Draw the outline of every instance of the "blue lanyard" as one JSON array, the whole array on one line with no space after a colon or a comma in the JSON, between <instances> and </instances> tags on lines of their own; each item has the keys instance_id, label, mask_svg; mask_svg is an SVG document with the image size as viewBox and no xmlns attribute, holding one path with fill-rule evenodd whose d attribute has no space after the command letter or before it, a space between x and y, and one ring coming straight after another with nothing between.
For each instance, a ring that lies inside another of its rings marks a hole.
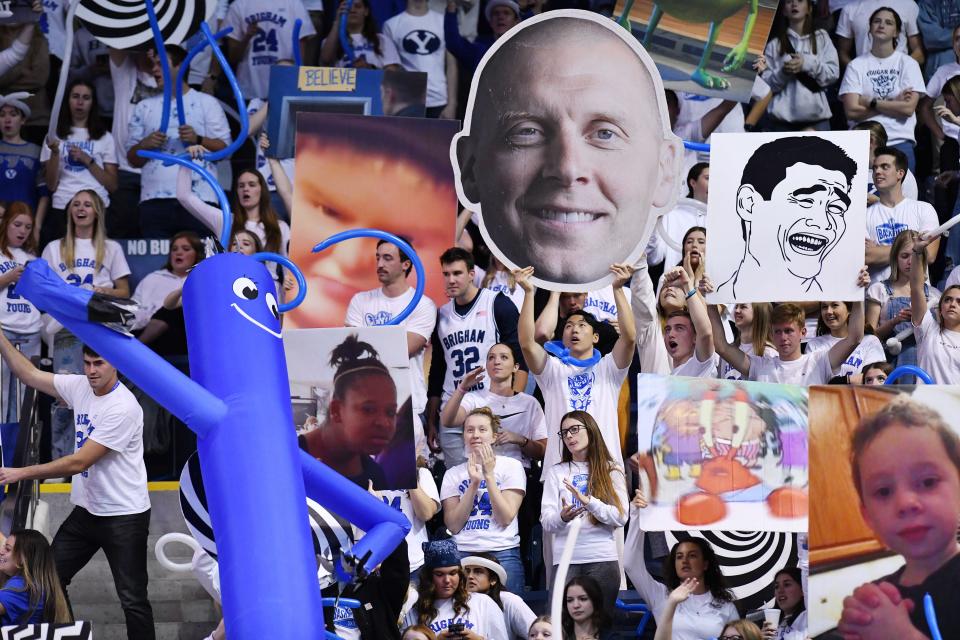
<instances>
[{"instance_id":1,"label":"blue lanyard","mask_svg":"<svg viewBox=\"0 0 960 640\"><path fill-rule=\"evenodd\" d=\"M932 637L931 640L943 640L938 624L935 610L933 600L930 594L926 593L923 599L923 605L926 621Z\"/></svg>"}]
</instances>

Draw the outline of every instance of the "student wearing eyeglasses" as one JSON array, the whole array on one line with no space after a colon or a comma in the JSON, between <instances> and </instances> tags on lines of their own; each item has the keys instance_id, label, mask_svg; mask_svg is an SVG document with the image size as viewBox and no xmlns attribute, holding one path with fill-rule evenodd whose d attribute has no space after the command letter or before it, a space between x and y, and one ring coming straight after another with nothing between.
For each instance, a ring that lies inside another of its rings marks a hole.
<instances>
[{"instance_id":1,"label":"student wearing eyeglasses","mask_svg":"<svg viewBox=\"0 0 960 640\"><path fill-rule=\"evenodd\" d=\"M558 434L564 446L560 462L546 469L541 509L541 524L545 533L551 533L552 558L559 560L565 545L569 526L576 518L585 518L571 560L567 579L586 576L595 579L601 587L603 608L612 616L620 583L619 555L614 536L615 531L624 526L630 510L623 469L611 457L597 423L589 413L582 411L570 411L563 416Z\"/></svg>"},{"instance_id":2,"label":"student wearing eyeglasses","mask_svg":"<svg viewBox=\"0 0 960 640\"><path fill-rule=\"evenodd\" d=\"M759 627L751 621L743 619L727 625L722 634L716 640L764 640L764 637Z\"/></svg>"}]
</instances>

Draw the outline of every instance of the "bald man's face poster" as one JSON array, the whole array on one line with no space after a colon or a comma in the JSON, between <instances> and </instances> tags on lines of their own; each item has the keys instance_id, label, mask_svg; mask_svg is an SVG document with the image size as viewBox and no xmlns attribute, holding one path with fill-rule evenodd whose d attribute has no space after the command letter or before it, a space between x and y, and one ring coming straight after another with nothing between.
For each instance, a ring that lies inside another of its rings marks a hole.
<instances>
[{"instance_id":1,"label":"bald man's face poster","mask_svg":"<svg viewBox=\"0 0 960 640\"><path fill-rule=\"evenodd\" d=\"M510 269L534 267L533 284L556 291L589 291L612 283L611 263L634 263L642 254L659 215L673 207L682 152L681 142L671 131L660 75L640 44L625 30L606 18L582 10L552 11L525 21L500 38L483 58L471 86L464 128L450 146L461 205L476 214L482 234L494 255Z\"/></svg>"}]
</instances>

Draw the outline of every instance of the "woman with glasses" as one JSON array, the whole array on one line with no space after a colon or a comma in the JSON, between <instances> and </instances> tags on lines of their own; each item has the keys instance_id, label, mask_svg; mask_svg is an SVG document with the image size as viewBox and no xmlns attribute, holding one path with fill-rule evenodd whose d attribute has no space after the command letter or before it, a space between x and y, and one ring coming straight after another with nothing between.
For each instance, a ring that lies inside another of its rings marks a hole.
<instances>
[{"instance_id":1,"label":"woman with glasses","mask_svg":"<svg viewBox=\"0 0 960 640\"><path fill-rule=\"evenodd\" d=\"M765 637L758 626L750 620L742 619L727 625L722 634L716 640L764 640Z\"/></svg>"},{"instance_id":2,"label":"woman with glasses","mask_svg":"<svg viewBox=\"0 0 960 640\"><path fill-rule=\"evenodd\" d=\"M559 560L564 548L570 524L577 518L585 518L574 549L567 578L586 576L595 579L601 586L603 607L608 614L613 612L620 582L619 555L613 533L627 521L629 505L623 469L611 457L605 445L598 425L591 415L583 411L573 411L564 415L561 421L559 435L564 446L560 463L554 465L545 471L541 515L542 531L552 534L552 558Z\"/></svg>"}]
</instances>

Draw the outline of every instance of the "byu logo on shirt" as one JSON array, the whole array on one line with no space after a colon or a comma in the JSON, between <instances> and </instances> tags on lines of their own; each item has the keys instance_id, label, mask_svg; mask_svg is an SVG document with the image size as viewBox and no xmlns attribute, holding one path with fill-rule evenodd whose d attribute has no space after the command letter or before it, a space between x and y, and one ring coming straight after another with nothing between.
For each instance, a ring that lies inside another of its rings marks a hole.
<instances>
[{"instance_id":1,"label":"byu logo on shirt","mask_svg":"<svg viewBox=\"0 0 960 640\"><path fill-rule=\"evenodd\" d=\"M89 171L89 168L83 164L81 160L72 158L69 154L69 147L75 147L87 154L92 156L93 152L93 141L71 141L64 144L65 169L74 172Z\"/></svg>"},{"instance_id":2,"label":"byu logo on shirt","mask_svg":"<svg viewBox=\"0 0 960 640\"><path fill-rule=\"evenodd\" d=\"M345 607L337 606L334 613L334 624L340 627L350 629L356 629L357 625L351 610Z\"/></svg>"},{"instance_id":3,"label":"byu logo on shirt","mask_svg":"<svg viewBox=\"0 0 960 640\"><path fill-rule=\"evenodd\" d=\"M471 630L475 627L474 623L462 617L457 619L450 619L435 621L429 625L434 632L439 633L444 629L456 623L463 624L465 629Z\"/></svg>"},{"instance_id":4,"label":"byu logo on shirt","mask_svg":"<svg viewBox=\"0 0 960 640\"><path fill-rule=\"evenodd\" d=\"M575 474L570 482L583 494L588 495L588 484L589 474ZM580 500L575 495L571 495L571 507L578 508L583 506Z\"/></svg>"},{"instance_id":5,"label":"byu logo on shirt","mask_svg":"<svg viewBox=\"0 0 960 640\"><path fill-rule=\"evenodd\" d=\"M366 313L364 318L367 326L382 326L388 324L392 318L392 313L385 311L381 311L376 314L370 313Z\"/></svg>"},{"instance_id":6,"label":"byu logo on shirt","mask_svg":"<svg viewBox=\"0 0 960 640\"><path fill-rule=\"evenodd\" d=\"M873 87L875 96L882 99L889 98L893 92L895 85L899 79L899 71L892 69L875 69L866 72L866 74Z\"/></svg>"},{"instance_id":7,"label":"byu logo on shirt","mask_svg":"<svg viewBox=\"0 0 960 640\"><path fill-rule=\"evenodd\" d=\"M909 227L905 224L891 221L886 223L881 224L876 227L876 233L879 245L892 245L893 241L900 232L908 229Z\"/></svg>"},{"instance_id":8,"label":"byu logo on shirt","mask_svg":"<svg viewBox=\"0 0 960 640\"><path fill-rule=\"evenodd\" d=\"M588 297L584 305L584 309L588 310L592 308L599 310L599 312L614 316L617 316L617 310L615 304L601 299ZM592 312L594 316L600 315L596 312Z\"/></svg>"},{"instance_id":9,"label":"byu logo on shirt","mask_svg":"<svg viewBox=\"0 0 960 640\"><path fill-rule=\"evenodd\" d=\"M419 29L411 32L404 36L402 43L403 48L407 53L419 55L429 55L435 53L441 46L441 40L437 35L429 31Z\"/></svg>"},{"instance_id":10,"label":"byu logo on shirt","mask_svg":"<svg viewBox=\"0 0 960 640\"><path fill-rule=\"evenodd\" d=\"M568 388L570 395L570 406L571 410L575 410L588 411L592 400L591 396L592 386L596 375L592 372L569 376L567 379Z\"/></svg>"},{"instance_id":11,"label":"byu logo on shirt","mask_svg":"<svg viewBox=\"0 0 960 640\"><path fill-rule=\"evenodd\" d=\"M77 413L75 417L76 427L76 450L80 449L96 428L90 421L88 414ZM89 477L89 471L80 472L83 478Z\"/></svg>"}]
</instances>

